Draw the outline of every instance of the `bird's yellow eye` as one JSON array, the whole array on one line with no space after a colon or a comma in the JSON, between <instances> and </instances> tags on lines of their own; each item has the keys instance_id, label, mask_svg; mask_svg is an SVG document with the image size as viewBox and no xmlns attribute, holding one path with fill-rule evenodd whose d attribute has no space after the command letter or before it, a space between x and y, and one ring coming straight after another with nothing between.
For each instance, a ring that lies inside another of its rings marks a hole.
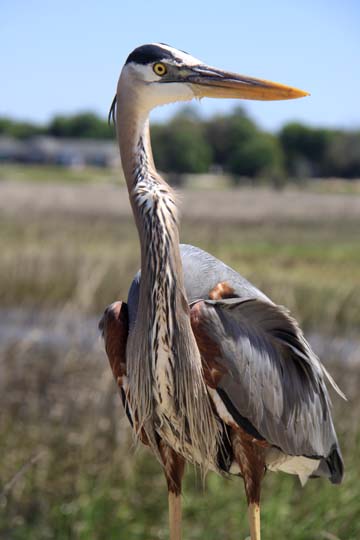
<instances>
[{"instance_id":1,"label":"bird's yellow eye","mask_svg":"<svg viewBox=\"0 0 360 540\"><path fill-rule=\"evenodd\" d=\"M166 66L162 63L155 63L153 67L153 70L158 76L162 76L166 74L167 70Z\"/></svg>"}]
</instances>

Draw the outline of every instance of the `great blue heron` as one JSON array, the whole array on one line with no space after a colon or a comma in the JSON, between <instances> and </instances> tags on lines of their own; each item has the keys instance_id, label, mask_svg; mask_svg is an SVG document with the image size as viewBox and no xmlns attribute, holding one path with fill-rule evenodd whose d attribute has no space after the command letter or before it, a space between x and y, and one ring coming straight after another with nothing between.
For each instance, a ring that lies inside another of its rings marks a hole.
<instances>
[{"instance_id":1,"label":"great blue heron","mask_svg":"<svg viewBox=\"0 0 360 540\"><path fill-rule=\"evenodd\" d=\"M131 285L127 304L116 302L107 308L101 323L111 367L121 391L125 409L137 437L154 452L162 464L168 485L170 540L181 540L181 485L185 460L224 474L238 474L243 477L247 499L251 540L260 540L260 488L265 469L299 475L302 484L312 476L328 476L333 483L340 483L343 475L343 463L330 412L330 400L325 384L326 378L337 392L341 392L309 346L296 322L285 308L280 307L228 266L198 248L179 244L176 196L156 170L151 151L148 116L150 110L161 104L206 96L266 100L290 99L308 95L301 90L216 69L185 53L163 44L148 44L135 49L128 57L121 73L110 114L115 119L122 163L141 246L141 269Z\"/></svg>"}]
</instances>

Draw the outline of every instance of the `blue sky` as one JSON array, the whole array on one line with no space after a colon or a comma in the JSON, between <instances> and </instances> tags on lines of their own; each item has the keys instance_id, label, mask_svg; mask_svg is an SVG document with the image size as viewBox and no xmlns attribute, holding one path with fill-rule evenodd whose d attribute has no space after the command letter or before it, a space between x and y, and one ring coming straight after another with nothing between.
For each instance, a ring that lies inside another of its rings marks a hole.
<instances>
[{"instance_id":1,"label":"blue sky","mask_svg":"<svg viewBox=\"0 0 360 540\"><path fill-rule=\"evenodd\" d=\"M285 122L295 119L315 125L351 128L360 128L360 2L356 0L305 0L298 2L287 0L222 0L218 2L187 0L131 0L59 0L0 0L0 114L44 123L56 113L72 113L84 110L94 110L105 117L114 92L121 67L129 52L140 44L156 41L164 42L184 50L215 66L296 86L312 92L310 98L286 102L243 102L250 114L263 128L275 130ZM236 102L207 99L196 105L198 112L205 115L231 110ZM162 120L174 114L177 104L161 108L153 113L153 118Z\"/></svg>"}]
</instances>

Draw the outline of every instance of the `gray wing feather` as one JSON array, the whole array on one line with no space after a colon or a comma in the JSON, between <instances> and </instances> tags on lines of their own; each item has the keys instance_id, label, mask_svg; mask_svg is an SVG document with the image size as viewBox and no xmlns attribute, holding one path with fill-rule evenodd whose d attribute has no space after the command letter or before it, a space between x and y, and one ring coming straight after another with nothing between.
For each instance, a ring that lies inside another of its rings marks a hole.
<instances>
[{"instance_id":1,"label":"gray wing feather","mask_svg":"<svg viewBox=\"0 0 360 540\"><path fill-rule=\"evenodd\" d=\"M264 300L270 301L265 294L233 269L212 255L197 247L185 244L181 244L180 249L184 273L185 287L189 303L201 298L208 298L209 291L215 287L220 282L228 282L234 290L235 295L240 298L260 298Z\"/></svg>"},{"instance_id":2,"label":"gray wing feather","mask_svg":"<svg viewBox=\"0 0 360 540\"><path fill-rule=\"evenodd\" d=\"M218 390L220 397L226 398L225 406L230 406L243 420L251 423L257 434L289 455L322 456L327 459L319 462L332 474L332 481L339 482L342 476L342 460L330 412L330 401L324 381L325 376L338 393L343 395L310 348L296 322L284 308L274 305L268 297L234 270L215 257L197 247L181 244L180 249L184 273L186 292L190 304L204 298L202 321L208 334L219 346L220 354L218 362L226 367L227 372L221 380ZM210 290L222 281L228 282L238 298L214 302L207 299ZM130 288L128 302L130 330L135 321L138 304L140 277L139 271Z\"/></svg>"},{"instance_id":3,"label":"gray wing feather","mask_svg":"<svg viewBox=\"0 0 360 540\"><path fill-rule=\"evenodd\" d=\"M227 371L220 381L218 388L240 415L250 421L261 436L287 454L313 457L328 456L332 448L337 442L330 412L330 401L324 381L324 372L321 364L308 345L295 321L285 309L270 303L251 298L203 302L201 314L202 328L216 343L220 352L216 359Z\"/></svg>"},{"instance_id":4,"label":"gray wing feather","mask_svg":"<svg viewBox=\"0 0 360 540\"><path fill-rule=\"evenodd\" d=\"M215 287L220 282L226 281L231 285L237 297L242 298L259 298L270 302L267 296L237 272L215 257L200 248L190 245L184 244L180 244L180 250L184 275L184 280L187 297L189 303L194 302L195 300L208 298L209 291ZM130 331L135 322L139 296L139 288L141 275L139 270L135 276L130 288L128 297L129 319Z\"/></svg>"}]
</instances>

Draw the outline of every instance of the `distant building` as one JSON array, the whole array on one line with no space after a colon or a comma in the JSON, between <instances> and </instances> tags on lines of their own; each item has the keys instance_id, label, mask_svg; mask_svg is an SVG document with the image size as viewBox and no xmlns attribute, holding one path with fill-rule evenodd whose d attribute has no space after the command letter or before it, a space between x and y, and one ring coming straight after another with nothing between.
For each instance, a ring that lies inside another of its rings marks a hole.
<instances>
[{"instance_id":1,"label":"distant building","mask_svg":"<svg viewBox=\"0 0 360 540\"><path fill-rule=\"evenodd\" d=\"M0 137L0 162L9 162L32 163L61 165L67 167L97 166L100 167L118 167L120 163L120 159L118 147L114 142L102 140L84 139L64 139L45 136L36 136L23 141L7 137Z\"/></svg>"},{"instance_id":2,"label":"distant building","mask_svg":"<svg viewBox=\"0 0 360 540\"><path fill-rule=\"evenodd\" d=\"M10 137L4 136L0 136L0 162L16 162L23 161L23 157L25 156L26 152L26 144L16 139Z\"/></svg>"}]
</instances>

